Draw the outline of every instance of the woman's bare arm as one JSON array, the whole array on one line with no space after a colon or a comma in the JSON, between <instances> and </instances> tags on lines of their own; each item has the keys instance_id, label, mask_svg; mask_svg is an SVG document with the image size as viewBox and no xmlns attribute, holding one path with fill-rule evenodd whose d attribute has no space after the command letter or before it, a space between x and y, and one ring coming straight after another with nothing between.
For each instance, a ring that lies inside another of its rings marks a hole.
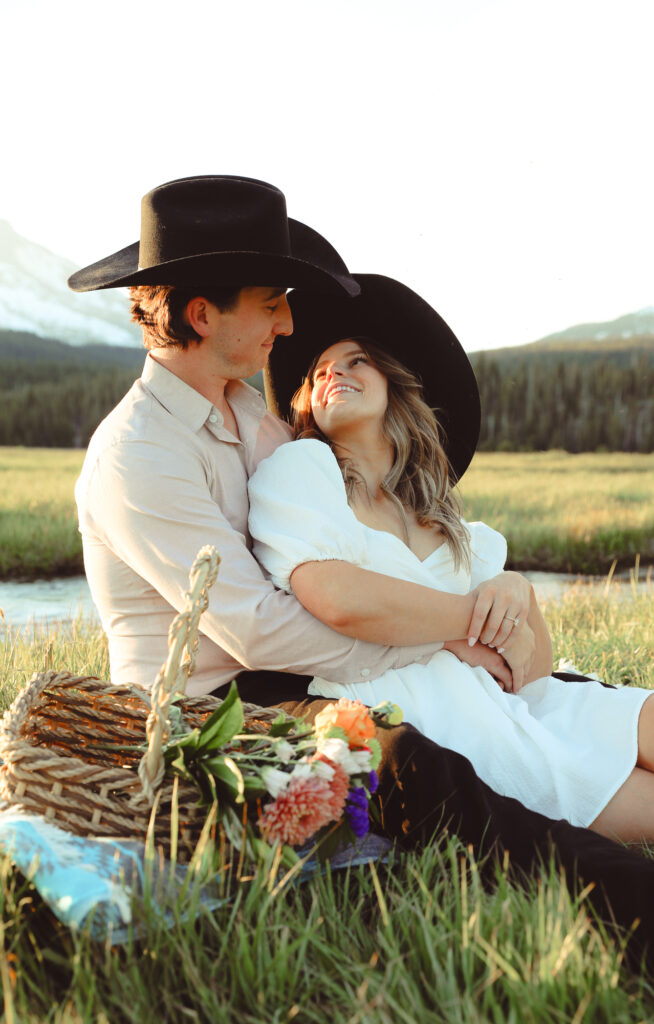
<instances>
[{"instance_id":1,"label":"woman's bare arm","mask_svg":"<svg viewBox=\"0 0 654 1024\"><path fill-rule=\"evenodd\" d=\"M291 574L291 586L300 603L317 618L342 634L371 642L399 646L464 639L468 637L468 628L476 601L475 593L461 596L450 594L367 570L343 561L304 562Z\"/></svg>"},{"instance_id":2,"label":"woman's bare arm","mask_svg":"<svg viewBox=\"0 0 654 1024\"><path fill-rule=\"evenodd\" d=\"M455 595L367 570L339 560L303 563L291 574L291 586L296 597L315 617L343 634L368 641L397 646L464 640L473 645L480 636L483 643L496 636L496 631L510 608L512 615L526 617L532 588L518 573L503 573L481 584L468 595ZM480 606L486 609L484 619L478 612ZM529 653L528 640L521 646Z\"/></svg>"}]
</instances>

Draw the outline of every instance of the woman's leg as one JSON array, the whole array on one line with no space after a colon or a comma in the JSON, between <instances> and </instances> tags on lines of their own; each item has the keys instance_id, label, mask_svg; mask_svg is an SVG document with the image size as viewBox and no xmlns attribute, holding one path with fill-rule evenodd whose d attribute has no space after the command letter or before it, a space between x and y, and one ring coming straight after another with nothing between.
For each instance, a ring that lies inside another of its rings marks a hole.
<instances>
[{"instance_id":1,"label":"woman's leg","mask_svg":"<svg viewBox=\"0 0 654 1024\"><path fill-rule=\"evenodd\" d=\"M645 769L650 772L654 772L654 701L650 697L645 702L642 707L639 718L638 729L638 754L637 765L641 768Z\"/></svg>"},{"instance_id":2,"label":"woman's leg","mask_svg":"<svg viewBox=\"0 0 654 1024\"><path fill-rule=\"evenodd\" d=\"M594 831L609 838L624 842L654 842L654 775L651 771L636 767L626 781L595 820L588 827Z\"/></svg>"},{"instance_id":3,"label":"woman's leg","mask_svg":"<svg viewBox=\"0 0 654 1024\"><path fill-rule=\"evenodd\" d=\"M638 723L638 748L637 765L633 772L600 814L589 827L602 835L625 842L654 841L654 700L648 698L642 706Z\"/></svg>"}]
</instances>

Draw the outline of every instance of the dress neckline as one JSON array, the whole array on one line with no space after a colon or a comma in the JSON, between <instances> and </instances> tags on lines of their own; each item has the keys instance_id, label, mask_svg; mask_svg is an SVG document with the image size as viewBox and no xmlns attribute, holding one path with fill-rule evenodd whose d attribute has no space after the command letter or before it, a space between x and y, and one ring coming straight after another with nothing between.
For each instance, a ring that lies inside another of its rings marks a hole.
<instances>
[{"instance_id":1,"label":"dress neckline","mask_svg":"<svg viewBox=\"0 0 654 1024\"><path fill-rule=\"evenodd\" d=\"M389 531L373 527L357 519L360 525L366 529L376 534L388 537L401 546L403 550L409 553L419 564L424 565L430 561L435 555L444 550L449 551L449 547L445 539L422 560L400 537Z\"/></svg>"}]
</instances>

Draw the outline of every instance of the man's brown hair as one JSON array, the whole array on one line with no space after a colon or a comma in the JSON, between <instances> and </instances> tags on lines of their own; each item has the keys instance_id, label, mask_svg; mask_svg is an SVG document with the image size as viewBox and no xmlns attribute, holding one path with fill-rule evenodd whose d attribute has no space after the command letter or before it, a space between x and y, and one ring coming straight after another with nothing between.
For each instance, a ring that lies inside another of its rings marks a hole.
<instances>
[{"instance_id":1,"label":"man's brown hair","mask_svg":"<svg viewBox=\"0 0 654 1024\"><path fill-rule=\"evenodd\" d=\"M234 309L237 304L241 288L227 287L209 288L169 285L142 285L129 288L131 313L131 319L142 327L144 344L147 349L162 347L178 347L186 350L190 341L199 342L203 339L186 321L184 315L185 308L190 300L200 295L218 308L220 312L228 312Z\"/></svg>"}]
</instances>

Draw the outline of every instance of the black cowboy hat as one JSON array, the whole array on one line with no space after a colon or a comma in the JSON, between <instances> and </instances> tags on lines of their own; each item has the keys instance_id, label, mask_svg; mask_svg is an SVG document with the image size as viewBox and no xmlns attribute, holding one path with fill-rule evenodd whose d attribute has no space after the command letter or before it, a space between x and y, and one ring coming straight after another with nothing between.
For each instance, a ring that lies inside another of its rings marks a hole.
<instances>
[{"instance_id":1,"label":"black cowboy hat","mask_svg":"<svg viewBox=\"0 0 654 1024\"><path fill-rule=\"evenodd\" d=\"M141 208L141 238L137 242L73 274L67 282L74 291L87 291L134 285L270 286L344 290L349 295L357 295L359 289L339 255L327 240L308 226L288 218L284 194L270 184L254 179L231 176L202 176L179 179L159 186L143 197Z\"/></svg>"},{"instance_id":2,"label":"black cowboy hat","mask_svg":"<svg viewBox=\"0 0 654 1024\"><path fill-rule=\"evenodd\" d=\"M296 292L288 296L294 323L293 335L276 339L264 373L267 407L283 418L290 418L291 398L301 384L313 359L337 340L351 337L367 337L393 356L421 379L424 399L435 412L445 434L444 445L451 464L453 479L460 479L473 457L479 437L481 413L478 386L470 363L460 343L439 314L411 289L396 280L378 275L354 274L361 289L360 296L350 299L332 298L326 303L309 294Z\"/></svg>"}]
</instances>

